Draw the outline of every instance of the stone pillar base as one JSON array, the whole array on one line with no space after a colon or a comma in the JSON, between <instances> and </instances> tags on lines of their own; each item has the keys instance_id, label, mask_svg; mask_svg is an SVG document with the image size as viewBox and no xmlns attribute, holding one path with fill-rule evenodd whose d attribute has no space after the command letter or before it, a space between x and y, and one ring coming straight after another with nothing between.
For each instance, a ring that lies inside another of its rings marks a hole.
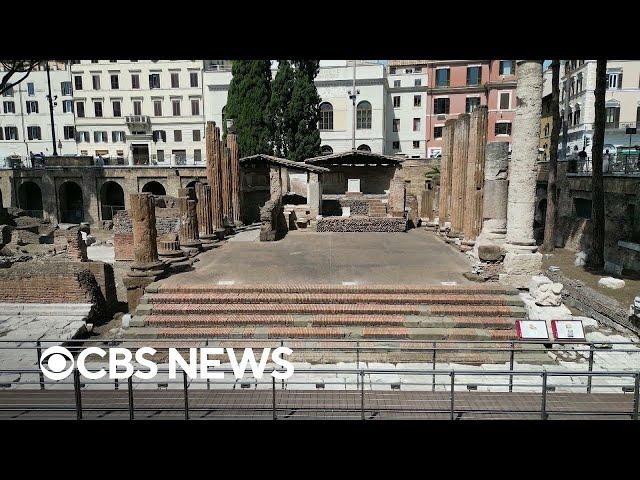
<instances>
[{"instance_id":1,"label":"stone pillar base","mask_svg":"<svg viewBox=\"0 0 640 480\"><path fill-rule=\"evenodd\" d=\"M530 253L514 253L514 245L507 245L507 252L504 259L504 274L500 274L499 279L501 283L508 284L517 288L528 288L532 276L539 275L542 269L542 260L543 256L540 252Z\"/></svg>"}]
</instances>

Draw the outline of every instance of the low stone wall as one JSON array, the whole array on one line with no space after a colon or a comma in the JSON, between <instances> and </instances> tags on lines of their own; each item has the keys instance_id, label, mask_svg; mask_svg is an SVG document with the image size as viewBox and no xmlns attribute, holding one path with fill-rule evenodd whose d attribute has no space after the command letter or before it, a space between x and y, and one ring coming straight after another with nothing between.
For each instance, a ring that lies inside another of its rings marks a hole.
<instances>
[{"instance_id":1,"label":"low stone wall","mask_svg":"<svg viewBox=\"0 0 640 480\"><path fill-rule=\"evenodd\" d=\"M120 261L133 261L133 226L131 218L127 210L123 210L117 212L114 216L113 223L115 260ZM156 228L158 236L170 233L178 233L180 225L180 212L178 208L156 208Z\"/></svg>"},{"instance_id":2,"label":"low stone wall","mask_svg":"<svg viewBox=\"0 0 640 480\"><path fill-rule=\"evenodd\" d=\"M317 232L402 232L406 231L407 221L401 217L324 217L317 222Z\"/></svg>"}]
</instances>

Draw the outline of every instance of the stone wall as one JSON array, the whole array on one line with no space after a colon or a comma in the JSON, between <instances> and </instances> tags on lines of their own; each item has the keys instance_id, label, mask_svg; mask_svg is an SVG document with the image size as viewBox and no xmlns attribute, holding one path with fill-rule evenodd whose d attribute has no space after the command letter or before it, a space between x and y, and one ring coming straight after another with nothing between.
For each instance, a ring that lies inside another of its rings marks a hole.
<instances>
[{"instance_id":1,"label":"stone wall","mask_svg":"<svg viewBox=\"0 0 640 480\"><path fill-rule=\"evenodd\" d=\"M405 232L407 223L404 218L396 217L324 217L317 222L317 232Z\"/></svg>"},{"instance_id":2,"label":"stone wall","mask_svg":"<svg viewBox=\"0 0 640 480\"><path fill-rule=\"evenodd\" d=\"M268 200L260 210L261 229L260 232L260 241L275 241L285 236L287 232L287 224L284 216L283 207L281 199Z\"/></svg>"}]
</instances>

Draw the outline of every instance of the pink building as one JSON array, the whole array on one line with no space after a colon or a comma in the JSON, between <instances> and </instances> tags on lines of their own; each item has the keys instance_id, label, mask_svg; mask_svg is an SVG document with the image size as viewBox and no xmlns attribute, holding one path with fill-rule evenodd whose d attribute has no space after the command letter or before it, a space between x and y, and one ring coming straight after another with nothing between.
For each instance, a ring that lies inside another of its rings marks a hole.
<instances>
[{"instance_id":1,"label":"pink building","mask_svg":"<svg viewBox=\"0 0 640 480\"><path fill-rule=\"evenodd\" d=\"M514 60L427 60L419 62L426 67L427 84L426 113L426 144L428 157L436 156L442 152L442 128L447 119L456 118L459 114L472 112L476 106L487 105L489 113L488 141L504 141L511 142L512 124L515 113L515 93L516 81Z\"/></svg>"}]
</instances>

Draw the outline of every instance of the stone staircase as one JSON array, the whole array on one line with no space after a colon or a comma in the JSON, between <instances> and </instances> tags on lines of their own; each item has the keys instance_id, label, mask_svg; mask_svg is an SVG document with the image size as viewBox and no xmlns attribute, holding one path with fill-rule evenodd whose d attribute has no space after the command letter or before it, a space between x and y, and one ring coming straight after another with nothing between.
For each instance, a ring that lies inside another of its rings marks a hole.
<instances>
[{"instance_id":1,"label":"stone staircase","mask_svg":"<svg viewBox=\"0 0 640 480\"><path fill-rule=\"evenodd\" d=\"M224 285L174 286L162 285L156 288L147 289L133 319L131 333L147 337L183 338L252 339L356 339L461 340L507 340L515 338L514 320L525 316L525 310L516 290L498 286L405 286L279 285Z\"/></svg>"}]
</instances>

